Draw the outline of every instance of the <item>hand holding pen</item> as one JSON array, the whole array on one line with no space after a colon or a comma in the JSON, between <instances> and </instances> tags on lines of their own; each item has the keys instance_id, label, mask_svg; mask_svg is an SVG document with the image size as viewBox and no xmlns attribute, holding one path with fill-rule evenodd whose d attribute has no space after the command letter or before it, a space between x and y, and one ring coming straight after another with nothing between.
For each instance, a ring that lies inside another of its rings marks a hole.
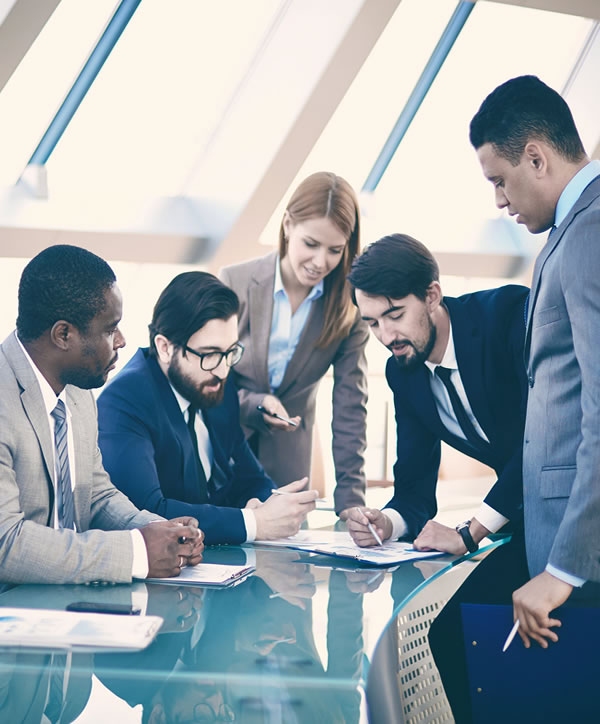
<instances>
[{"instance_id":1,"label":"hand holding pen","mask_svg":"<svg viewBox=\"0 0 600 724\"><path fill-rule=\"evenodd\" d=\"M291 432L298 429L301 418L298 416L294 417L290 417L287 411L278 398L272 395L265 395L260 405L257 405L257 410L262 413L264 422L271 428Z\"/></svg>"},{"instance_id":2,"label":"hand holding pen","mask_svg":"<svg viewBox=\"0 0 600 724\"><path fill-rule=\"evenodd\" d=\"M392 524L390 519L380 510L362 507L356 507L349 509L347 520L348 531L356 544L362 547L370 547L376 545L383 545L383 541L391 537L392 531Z\"/></svg>"}]
</instances>

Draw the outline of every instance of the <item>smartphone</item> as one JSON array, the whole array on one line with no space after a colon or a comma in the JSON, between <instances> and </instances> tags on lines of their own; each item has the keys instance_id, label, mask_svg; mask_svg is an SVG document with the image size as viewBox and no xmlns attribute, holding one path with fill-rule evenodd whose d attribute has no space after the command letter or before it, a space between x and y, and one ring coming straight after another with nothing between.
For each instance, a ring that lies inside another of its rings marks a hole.
<instances>
[{"instance_id":1,"label":"smartphone","mask_svg":"<svg viewBox=\"0 0 600 724\"><path fill-rule=\"evenodd\" d=\"M257 410L265 414L278 419L285 422L290 425L297 427L298 423L276 413L271 412L267 410L261 405L257 405Z\"/></svg>"},{"instance_id":2,"label":"smartphone","mask_svg":"<svg viewBox=\"0 0 600 724\"><path fill-rule=\"evenodd\" d=\"M98 602L91 602L79 601L67 605L65 610L75 612L83 612L102 613L124 615L140 615L141 609L128 604L121 604Z\"/></svg>"}]
</instances>

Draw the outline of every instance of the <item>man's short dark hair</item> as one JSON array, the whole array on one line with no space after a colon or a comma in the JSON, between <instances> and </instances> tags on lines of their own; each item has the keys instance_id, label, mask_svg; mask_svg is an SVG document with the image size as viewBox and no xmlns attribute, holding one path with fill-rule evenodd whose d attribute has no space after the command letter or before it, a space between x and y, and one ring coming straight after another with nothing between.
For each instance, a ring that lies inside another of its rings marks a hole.
<instances>
[{"instance_id":1,"label":"man's short dark hair","mask_svg":"<svg viewBox=\"0 0 600 724\"><path fill-rule=\"evenodd\" d=\"M226 320L239 311L239 301L236 293L213 275L205 272L194 271L180 274L174 278L162 292L154 308L152 320L149 326L150 338L150 353L155 356L154 338L157 334L161 334L178 347L183 348L187 343L190 337L212 319L221 319Z\"/></svg>"},{"instance_id":2,"label":"man's short dark hair","mask_svg":"<svg viewBox=\"0 0 600 724\"><path fill-rule=\"evenodd\" d=\"M497 154L509 161L514 166L518 165L526 145L532 139L544 141L569 162L578 162L583 158L585 152L568 105L560 95L535 76L527 75L514 78L499 86L485 99L470 125L470 141L476 150L489 142Z\"/></svg>"},{"instance_id":3,"label":"man's short dark hair","mask_svg":"<svg viewBox=\"0 0 600 724\"><path fill-rule=\"evenodd\" d=\"M32 341L38 339L59 320L64 320L74 325L80 332L85 333L91 320L104 309L106 304L105 293L116 281L115 273L104 260L83 248L71 245L54 245L42 251L27 264L21 276L18 293L17 334L22 341Z\"/></svg>"},{"instance_id":4,"label":"man's short dark hair","mask_svg":"<svg viewBox=\"0 0 600 724\"><path fill-rule=\"evenodd\" d=\"M439 270L437 262L427 248L420 242L406 234L393 234L384 237L368 246L361 255L354 260L348 279L354 290L358 289L371 296L382 296L392 299L400 299L412 294L422 300L426 299L427 291L432 282L439 280Z\"/></svg>"}]
</instances>

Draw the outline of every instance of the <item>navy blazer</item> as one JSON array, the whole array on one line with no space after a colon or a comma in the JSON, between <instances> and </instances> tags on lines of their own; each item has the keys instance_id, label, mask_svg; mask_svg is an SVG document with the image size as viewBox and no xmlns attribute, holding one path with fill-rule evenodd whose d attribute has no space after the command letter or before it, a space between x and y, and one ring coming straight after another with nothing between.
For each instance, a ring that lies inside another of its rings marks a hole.
<instances>
[{"instance_id":1,"label":"navy blazer","mask_svg":"<svg viewBox=\"0 0 600 724\"><path fill-rule=\"evenodd\" d=\"M241 509L250 498L267 499L275 486L249 448L239 421L239 406L237 390L232 380L227 380L223 403L202 412L213 448L214 462L224 474L225 482L211 498L211 504L200 503L196 461L186 421L166 376L146 349L140 349L102 393L98 400L99 444L105 468L116 486L140 506L168 518L190 516L197 518L207 544L243 542L247 537Z\"/></svg>"},{"instance_id":2,"label":"navy blazer","mask_svg":"<svg viewBox=\"0 0 600 724\"><path fill-rule=\"evenodd\" d=\"M450 317L458 367L470 405L477 420L490 442L487 452L478 451L468 442L450 433L440 419L430 384L431 371L423 364L411 371L398 366L393 357L388 360L386 371L387 381L394 394L397 429L397 460L394 467L394 496L387 506L396 509L407 523L409 537L416 537L424 524L437 513L436 490L442 441L493 468L499 478L484 500L488 505L518 525L522 523L522 453L527 384L523 355L525 328L525 303L529 290L524 286L508 285L499 288L472 293L456 298L443 298Z\"/></svg>"}]
</instances>

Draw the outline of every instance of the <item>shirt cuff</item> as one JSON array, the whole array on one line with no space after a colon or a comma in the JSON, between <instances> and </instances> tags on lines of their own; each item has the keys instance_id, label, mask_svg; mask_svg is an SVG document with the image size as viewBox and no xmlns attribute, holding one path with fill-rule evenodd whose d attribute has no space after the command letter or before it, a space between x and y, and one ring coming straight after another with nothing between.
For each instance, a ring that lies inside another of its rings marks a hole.
<instances>
[{"instance_id":1,"label":"shirt cuff","mask_svg":"<svg viewBox=\"0 0 600 724\"><path fill-rule=\"evenodd\" d=\"M246 537L245 542L252 542L256 540L257 531L257 527L255 515L252 509L243 508L241 511L243 516L246 532Z\"/></svg>"},{"instance_id":2,"label":"shirt cuff","mask_svg":"<svg viewBox=\"0 0 600 724\"><path fill-rule=\"evenodd\" d=\"M408 532L408 527L405 521L399 512L392 508L386 508L381 511L388 517L392 524L392 533L390 537L391 540L395 540L406 535Z\"/></svg>"},{"instance_id":3,"label":"shirt cuff","mask_svg":"<svg viewBox=\"0 0 600 724\"><path fill-rule=\"evenodd\" d=\"M132 578L144 579L148 576L149 568L147 552L143 536L139 529L133 529L130 531L132 540L133 548Z\"/></svg>"},{"instance_id":4,"label":"shirt cuff","mask_svg":"<svg viewBox=\"0 0 600 724\"><path fill-rule=\"evenodd\" d=\"M569 584L574 587L580 588L582 586L586 583L586 579L583 579L579 577L561 570L552 565L553 564L548 563L545 570L552 575L562 581Z\"/></svg>"},{"instance_id":5,"label":"shirt cuff","mask_svg":"<svg viewBox=\"0 0 600 724\"><path fill-rule=\"evenodd\" d=\"M495 533L507 523L510 520L498 512L485 503L482 503L480 507L473 517L491 533Z\"/></svg>"},{"instance_id":6,"label":"shirt cuff","mask_svg":"<svg viewBox=\"0 0 600 724\"><path fill-rule=\"evenodd\" d=\"M131 591L131 601L133 606L139 608L141 615L146 615L148 603L148 592L147 585L141 581L133 584Z\"/></svg>"}]
</instances>

